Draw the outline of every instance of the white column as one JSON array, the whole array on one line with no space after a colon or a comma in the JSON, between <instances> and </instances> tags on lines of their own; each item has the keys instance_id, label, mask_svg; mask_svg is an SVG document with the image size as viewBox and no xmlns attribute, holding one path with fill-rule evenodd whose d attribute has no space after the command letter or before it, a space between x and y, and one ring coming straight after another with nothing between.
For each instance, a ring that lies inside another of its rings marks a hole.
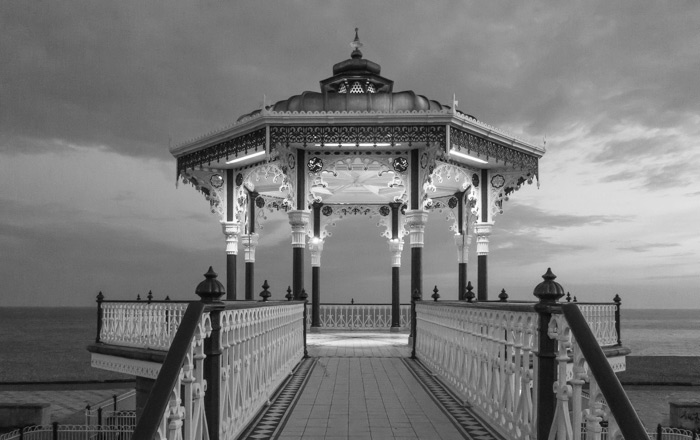
<instances>
[{"instance_id":1,"label":"white column","mask_svg":"<svg viewBox=\"0 0 700 440\"><path fill-rule=\"evenodd\" d=\"M477 223L475 226L475 232L477 236L477 255L482 256L488 255L489 251L489 237L492 231L493 223Z\"/></svg>"},{"instance_id":2,"label":"white column","mask_svg":"<svg viewBox=\"0 0 700 440\"><path fill-rule=\"evenodd\" d=\"M304 248L306 243L306 230L309 222L310 212L302 210L294 210L288 212L289 221L292 231L292 247L297 248Z\"/></svg>"},{"instance_id":3,"label":"white column","mask_svg":"<svg viewBox=\"0 0 700 440\"><path fill-rule=\"evenodd\" d=\"M221 223L223 232L226 238L226 255L238 255L238 244L240 229L240 223L232 221L233 222L222 221Z\"/></svg>"},{"instance_id":4,"label":"white column","mask_svg":"<svg viewBox=\"0 0 700 440\"><path fill-rule=\"evenodd\" d=\"M403 250L404 244L403 240L399 239L389 239L388 242L390 248L392 261L392 267L401 267L401 255Z\"/></svg>"},{"instance_id":5,"label":"white column","mask_svg":"<svg viewBox=\"0 0 700 440\"><path fill-rule=\"evenodd\" d=\"M315 237L310 240L309 244L309 248L311 255L311 267L321 267L321 255L323 250L324 242L322 239Z\"/></svg>"},{"instance_id":6,"label":"white column","mask_svg":"<svg viewBox=\"0 0 700 440\"><path fill-rule=\"evenodd\" d=\"M255 263L255 253L259 238L259 234L254 233L252 234L245 234L241 235L241 241L243 246L244 252L244 261L247 263Z\"/></svg>"},{"instance_id":7,"label":"white column","mask_svg":"<svg viewBox=\"0 0 700 440\"><path fill-rule=\"evenodd\" d=\"M472 240L472 236L464 234L455 234L454 238L457 249L457 260L458 264L464 263L468 263L469 248L471 244Z\"/></svg>"},{"instance_id":8,"label":"white column","mask_svg":"<svg viewBox=\"0 0 700 440\"><path fill-rule=\"evenodd\" d=\"M424 248L424 233L428 218L428 211L422 210L411 210L406 212L406 223L408 227L410 239L410 246L413 248Z\"/></svg>"}]
</instances>

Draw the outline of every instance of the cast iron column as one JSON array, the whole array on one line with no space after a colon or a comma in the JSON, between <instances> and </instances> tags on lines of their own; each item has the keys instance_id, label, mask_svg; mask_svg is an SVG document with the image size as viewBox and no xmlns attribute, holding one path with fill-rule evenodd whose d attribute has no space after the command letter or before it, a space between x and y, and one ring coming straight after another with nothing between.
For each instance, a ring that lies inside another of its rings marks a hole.
<instances>
[{"instance_id":1,"label":"cast iron column","mask_svg":"<svg viewBox=\"0 0 700 440\"><path fill-rule=\"evenodd\" d=\"M475 225L475 230L477 237L478 272L477 275L477 297L479 301L484 301L488 300L488 272L487 261L489 250L489 237L492 231L493 223L479 223Z\"/></svg>"},{"instance_id":2,"label":"cast iron column","mask_svg":"<svg viewBox=\"0 0 700 440\"><path fill-rule=\"evenodd\" d=\"M226 276L227 300L236 300L237 268L238 238L240 230L240 223L233 221L229 221L225 222L221 222L223 231L226 238Z\"/></svg>"},{"instance_id":3,"label":"cast iron column","mask_svg":"<svg viewBox=\"0 0 700 440\"><path fill-rule=\"evenodd\" d=\"M309 220L310 212L301 210L288 211L289 222L291 226L292 232L293 262L293 280L292 285L294 298L299 300L302 289L304 289L304 250L306 243L306 230Z\"/></svg>"},{"instance_id":4,"label":"cast iron column","mask_svg":"<svg viewBox=\"0 0 700 440\"><path fill-rule=\"evenodd\" d=\"M390 331L395 332L400 331L401 324L400 299L400 276L401 256L404 243L399 234L399 218L401 203L394 202L390 204L392 218L391 229L392 237L389 241L389 245L392 256L392 306L391 310L392 322Z\"/></svg>"},{"instance_id":5,"label":"cast iron column","mask_svg":"<svg viewBox=\"0 0 700 440\"><path fill-rule=\"evenodd\" d=\"M411 292L418 292L418 296L422 299L423 274L422 271L422 252L424 245L424 232L428 217L428 212L424 210L414 210L406 212L406 222L409 230L411 251Z\"/></svg>"},{"instance_id":6,"label":"cast iron column","mask_svg":"<svg viewBox=\"0 0 700 440\"><path fill-rule=\"evenodd\" d=\"M548 438L554 417L556 406L556 395L553 388L557 373L556 356L556 341L548 336L548 328L552 313L555 309L559 309L558 300L565 295L564 288L553 280L557 278L548 267L546 273L541 277L545 280L534 288L533 294L540 300L534 307L539 316L538 337L538 344L535 369L537 373L536 382L536 398L534 405L536 412L536 419L537 439L543 439Z\"/></svg>"},{"instance_id":7,"label":"cast iron column","mask_svg":"<svg viewBox=\"0 0 700 440\"><path fill-rule=\"evenodd\" d=\"M311 332L318 332L320 327L320 277L321 255L323 248L324 242L320 237L321 228L320 221L320 211L323 204L317 203L313 203L313 224L314 236L309 243L309 249L311 253L312 279L312 307Z\"/></svg>"}]
</instances>

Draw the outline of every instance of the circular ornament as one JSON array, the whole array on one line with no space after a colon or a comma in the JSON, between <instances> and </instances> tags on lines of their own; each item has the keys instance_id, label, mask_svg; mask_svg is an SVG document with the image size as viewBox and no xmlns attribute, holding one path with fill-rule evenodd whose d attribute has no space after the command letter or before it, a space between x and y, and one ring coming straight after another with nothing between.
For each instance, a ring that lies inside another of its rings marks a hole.
<instances>
[{"instance_id":1,"label":"circular ornament","mask_svg":"<svg viewBox=\"0 0 700 440\"><path fill-rule=\"evenodd\" d=\"M311 172L316 173L320 172L323 168L323 162L320 158L316 157L313 157L309 159L307 163L307 167Z\"/></svg>"},{"instance_id":2,"label":"circular ornament","mask_svg":"<svg viewBox=\"0 0 700 440\"><path fill-rule=\"evenodd\" d=\"M428 163L428 157L427 153L423 153L420 160L420 164L422 169L425 169Z\"/></svg>"},{"instance_id":3,"label":"circular ornament","mask_svg":"<svg viewBox=\"0 0 700 440\"><path fill-rule=\"evenodd\" d=\"M379 208L379 211L380 215L384 216L388 216L391 212L391 210L388 206L384 205Z\"/></svg>"},{"instance_id":4,"label":"circular ornament","mask_svg":"<svg viewBox=\"0 0 700 440\"><path fill-rule=\"evenodd\" d=\"M223 177L219 174L215 174L210 177L210 182L212 186L216 188L220 188L224 185L224 181Z\"/></svg>"},{"instance_id":5,"label":"circular ornament","mask_svg":"<svg viewBox=\"0 0 700 440\"><path fill-rule=\"evenodd\" d=\"M392 163L393 167L396 172L401 173L405 172L408 168L408 160L404 157L398 157L394 159Z\"/></svg>"},{"instance_id":6,"label":"circular ornament","mask_svg":"<svg viewBox=\"0 0 700 440\"><path fill-rule=\"evenodd\" d=\"M472 183L474 187L478 187L480 182L480 180L478 174L474 173L472 176Z\"/></svg>"},{"instance_id":7,"label":"circular ornament","mask_svg":"<svg viewBox=\"0 0 700 440\"><path fill-rule=\"evenodd\" d=\"M265 205L265 201L263 197L259 196L255 198L255 205L259 208L263 209Z\"/></svg>"},{"instance_id":8,"label":"circular ornament","mask_svg":"<svg viewBox=\"0 0 700 440\"><path fill-rule=\"evenodd\" d=\"M404 215L405 215L407 209L407 205L405 204L403 204L400 209L401 214Z\"/></svg>"},{"instance_id":9,"label":"circular ornament","mask_svg":"<svg viewBox=\"0 0 700 440\"><path fill-rule=\"evenodd\" d=\"M457 197L453 196L448 200L448 207L452 209L456 207L458 205L458 201Z\"/></svg>"},{"instance_id":10,"label":"circular ornament","mask_svg":"<svg viewBox=\"0 0 700 440\"><path fill-rule=\"evenodd\" d=\"M292 169L294 169L296 164L296 160L294 155L293 154L289 154L287 159L288 159L289 168Z\"/></svg>"},{"instance_id":11,"label":"circular ornament","mask_svg":"<svg viewBox=\"0 0 700 440\"><path fill-rule=\"evenodd\" d=\"M332 207L330 206L324 206L321 208L321 212L324 216L328 216L332 215L333 211Z\"/></svg>"},{"instance_id":12,"label":"circular ornament","mask_svg":"<svg viewBox=\"0 0 700 440\"><path fill-rule=\"evenodd\" d=\"M244 178L243 177L242 173L238 173L236 177L235 182L237 186L241 186L243 183Z\"/></svg>"},{"instance_id":13,"label":"circular ornament","mask_svg":"<svg viewBox=\"0 0 700 440\"><path fill-rule=\"evenodd\" d=\"M491 181L491 185L495 188L502 188L505 183L505 177L499 174L497 174L492 177Z\"/></svg>"}]
</instances>

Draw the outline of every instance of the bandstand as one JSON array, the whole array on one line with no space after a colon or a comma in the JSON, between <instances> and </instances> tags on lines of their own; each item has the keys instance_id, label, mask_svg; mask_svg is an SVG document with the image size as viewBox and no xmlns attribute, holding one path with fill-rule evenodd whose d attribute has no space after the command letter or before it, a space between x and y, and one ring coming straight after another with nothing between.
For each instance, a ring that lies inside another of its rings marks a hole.
<instances>
[{"instance_id":1,"label":"bandstand","mask_svg":"<svg viewBox=\"0 0 700 440\"><path fill-rule=\"evenodd\" d=\"M311 260L312 328L319 327L319 308L324 296L320 289L321 255L330 233L329 228L341 220L352 221L353 216L369 216L381 226L391 254L392 294L392 330L399 327L399 274L406 235L410 245L410 293L423 294L422 254L425 244L424 231L427 222L437 211L450 219L456 247L458 288L453 298L466 300L468 251L476 236L477 256L477 299L488 300L488 263L489 239L496 216L503 212L503 202L524 184L538 179L538 161L545 149L517 139L458 110L455 99L449 106L410 91L395 92L393 81L382 76L379 64L363 58L356 31L351 58L333 65L333 75L320 81L320 92L307 91L243 115L231 126L170 149L177 159L177 178L201 191L210 203L212 212L219 217L226 240L226 283L228 300L254 299L255 252L265 211L286 211L291 229L292 265L292 294L296 300L308 286L305 281L304 264L307 242ZM245 264L245 292L236 292L238 243L242 245Z\"/></svg>"}]
</instances>

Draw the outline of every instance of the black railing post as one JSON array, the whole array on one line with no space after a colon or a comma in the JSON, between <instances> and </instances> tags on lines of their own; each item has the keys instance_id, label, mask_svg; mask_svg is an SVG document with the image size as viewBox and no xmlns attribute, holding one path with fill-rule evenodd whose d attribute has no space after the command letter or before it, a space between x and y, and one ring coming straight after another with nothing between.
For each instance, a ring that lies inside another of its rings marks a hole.
<instances>
[{"instance_id":1,"label":"black railing post","mask_svg":"<svg viewBox=\"0 0 700 440\"><path fill-rule=\"evenodd\" d=\"M307 328L306 324L307 320L307 315L308 295L303 287L299 298L304 302L303 321L303 327L304 349L304 359L308 358L307 341Z\"/></svg>"},{"instance_id":2,"label":"black railing post","mask_svg":"<svg viewBox=\"0 0 700 440\"><path fill-rule=\"evenodd\" d=\"M58 440L58 422L53 422L52 425L52 434L53 440Z\"/></svg>"},{"instance_id":3,"label":"black railing post","mask_svg":"<svg viewBox=\"0 0 700 440\"><path fill-rule=\"evenodd\" d=\"M416 302L421 300L421 295L419 289L414 289L411 299L411 330L412 346L411 359L416 359L416 348L417 326Z\"/></svg>"},{"instance_id":4,"label":"black railing post","mask_svg":"<svg viewBox=\"0 0 700 440\"><path fill-rule=\"evenodd\" d=\"M546 273L541 277L545 280L534 288L533 294L540 300L534 307L539 316L538 337L538 345L536 355L536 365L535 372L536 376L535 407L537 412L535 416L537 439L547 439L552 426L556 404L556 397L553 387L557 375L556 362L556 341L550 338L548 334L548 327L552 314L552 309L558 304L558 300L566 294L560 284L555 282L556 277L549 267Z\"/></svg>"},{"instance_id":5,"label":"black railing post","mask_svg":"<svg viewBox=\"0 0 700 440\"><path fill-rule=\"evenodd\" d=\"M104 296L100 290L97 296L96 300L97 304L97 331L95 343L100 343L100 337L101 333L102 325L103 314L102 303L104 299Z\"/></svg>"},{"instance_id":6,"label":"black railing post","mask_svg":"<svg viewBox=\"0 0 700 440\"><path fill-rule=\"evenodd\" d=\"M662 427L660 423L658 425L657 423L656 436L656 440L661 440L662 438Z\"/></svg>"},{"instance_id":7,"label":"black railing post","mask_svg":"<svg viewBox=\"0 0 700 440\"><path fill-rule=\"evenodd\" d=\"M97 425L100 426L102 425L102 417L103 409L102 407L98 407L97 412Z\"/></svg>"},{"instance_id":8,"label":"black railing post","mask_svg":"<svg viewBox=\"0 0 700 440\"><path fill-rule=\"evenodd\" d=\"M208 384L204 398L205 411L210 440L218 440L221 426L220 414L221 382L221 358L222 350L220 333L221 329L221 312L225 307L221 300L226 294L223 284L216 279L217 275L211 266L202 281L196 288L195 293L201 298L201 302L206 304L210 314L212 330L210 337L204 340L204 378Z\"/></svg>"},{"instance_id":9,"label":"black railing post","mask_svg":"<svg viewBox=\"0 0 700 440\"><path fill-rule=\"evenodd\" d=\"M116 413L117 409L117 396L115 393L113 396L113 409Z\"/></svg>"},{"instance_id":10,"label":"black railing post","mask_svg":"<svg viewBox=\"0 0 700 440\"><path fill-rule=\"evenodd\" d=\"M621 305L621 298L617 293L613 300L616 306L615 315L615 326L617 334L617 344L621 346L621 317L620 313Z\"/></svg>"}]
</instances>

